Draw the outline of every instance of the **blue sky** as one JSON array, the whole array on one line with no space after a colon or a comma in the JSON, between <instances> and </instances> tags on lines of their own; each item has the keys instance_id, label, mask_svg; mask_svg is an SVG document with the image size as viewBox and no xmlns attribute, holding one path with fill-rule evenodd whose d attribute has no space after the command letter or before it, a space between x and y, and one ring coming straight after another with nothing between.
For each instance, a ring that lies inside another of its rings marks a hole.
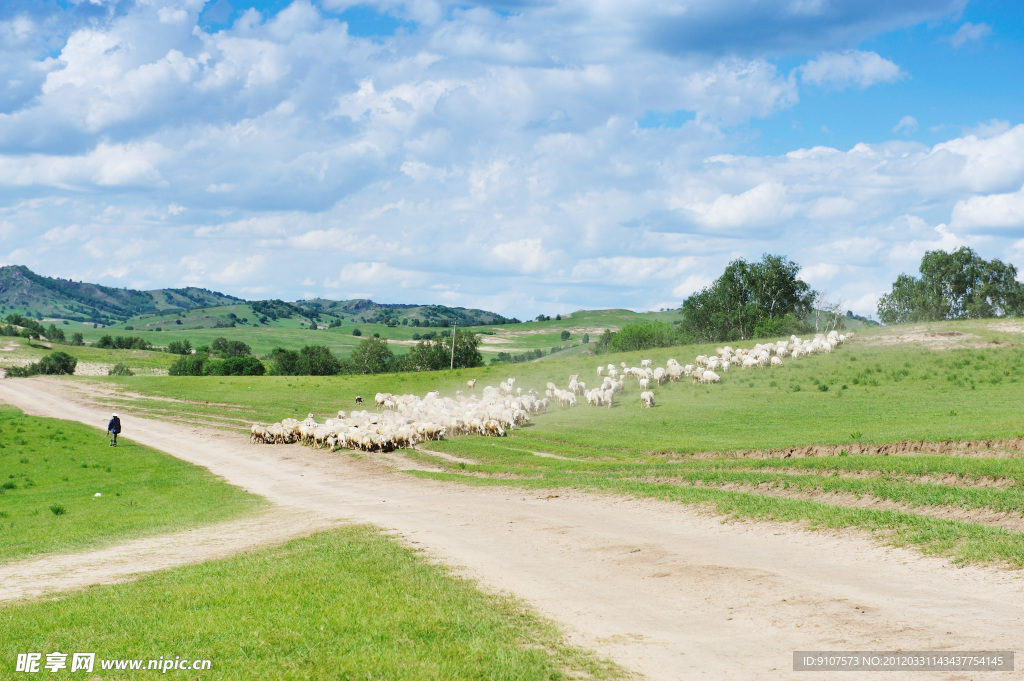
<instances>
[{"instance_id":1,"label":"blue sky","mask_svg":"<svg viewBox=\"0 0 1024 681\"><path fill-rule=\"evenodd\" d=\"M1024 114L1018 82L1024 27L1015 3L956 0L667 0L610 4L585 0L496 0L478 3L437 0L270 0L6 0L0 7L0 264L22 264L44 274L137 288L197 285L248 298L371 297L380 301L477 306L524 318L584 308L624 307L640 310L673 307L718 276L730 260L779 253L802 265L802 277L831 301L867 315L898 274L915 272L924 251L964 246L1024 267Z\"/></svg>"}]
</instances>

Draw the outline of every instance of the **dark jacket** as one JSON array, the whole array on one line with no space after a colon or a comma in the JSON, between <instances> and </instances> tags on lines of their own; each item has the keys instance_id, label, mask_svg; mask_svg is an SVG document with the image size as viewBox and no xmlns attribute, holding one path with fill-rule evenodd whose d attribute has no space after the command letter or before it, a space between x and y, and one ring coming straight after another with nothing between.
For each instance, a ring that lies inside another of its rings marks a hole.
<instances>
[{"instance_id":1,"label":"dark jacket","mask_svg":"<svg viewBox=\"0 0 1024 681\"><path fill-rule=\"evenodd\" d=\"M120 421L118 417L113 417L110 421L108 425L108 432L117 433L121 433L121 425Z\"/></svg>"}]
</instances>

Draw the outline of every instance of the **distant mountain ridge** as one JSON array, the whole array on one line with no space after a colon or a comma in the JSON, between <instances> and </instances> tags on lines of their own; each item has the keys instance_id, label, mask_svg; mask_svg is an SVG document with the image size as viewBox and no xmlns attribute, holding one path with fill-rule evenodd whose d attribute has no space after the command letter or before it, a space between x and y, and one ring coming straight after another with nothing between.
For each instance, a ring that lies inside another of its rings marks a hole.
<instances>
[{"instance_id":1,"label":"distant mountain ridge","mask_svg":"<svg viewBox=\"0 0 1024 681\"><path fill-rule=\"evenodd\" d=\"M276 318L297 315L313 319L321 316L359 315L362 319L381 323L414 316L438 326L456 322L461 325L500 324L518 322L489 311L434 305L382 304L366 299L338 301L324 299L302 300L290 304L280 300L251 301L197 287L156 289L147 291L112 287L39 275L24 266L0 266L0 313L14 312L35 318L55 318L106 325L125 322L137 316L179 312L229 305L251 304L255 313Z\"/></svg>"},{"instance_id":2,"label":"distant mountain ridge","mask_svg":"<svg viewBox=\"0 0 1024 681\"><path fill-rule=\"evenodd\" d=\"M195 308L244 302L239 298L195 287L141 291L38 275L24 266L5 266L0 269L0 306L21 310L34 317L50 317L103 324L125 321L136 315L172 310L188 311Z\"/></svg>"}]
</instances>

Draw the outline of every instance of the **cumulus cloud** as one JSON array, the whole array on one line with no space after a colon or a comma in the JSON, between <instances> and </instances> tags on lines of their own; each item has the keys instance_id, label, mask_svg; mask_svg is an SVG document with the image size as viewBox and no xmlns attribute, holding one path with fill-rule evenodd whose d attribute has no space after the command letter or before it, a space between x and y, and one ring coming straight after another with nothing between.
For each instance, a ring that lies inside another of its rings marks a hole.
<instances>
[{"instance_id":1,"label":"cumulus cloud","mask_svg":"<svg viewBox=\"0 0 1024 681\"><path fill-rule=\"evenodd\" d=\"M999 231L1012 230L1019 233L1024 231L1024 186L1020 190L1010 193L975 196L959 200L953 208L951 228L975 231L995 230Z\"/></svg>"},{"instance_id":2,"label":"cumulus cloud","mask_svg":"<svg viewBox=\"0 0 1024 681\"><path fill-rule=\"evenodd\" d=\"M712 282L728 261L773 252L787 255L848 300L867 301L926 248L962 242L996 250L1006 245L1024 176L1024 127L996 121L930 146L905 140L883 141L891 120L866 143L834 147L778 143L779 153L753 153L762 120L801 108L801 89L847 89L842 97L857 98L864 87L906 78L899 65L857 46L868 36L952 15L962 0L788 0L675 3L507 2L453 3L446 0L294 1L280 11L225 13L217 31L199 25L203 1L60 4L15 0L0 10L0 151L0 261L19 260L46 274L90 280L218 287L236 295L290 298L315 294L483 307L523 318L585 307L647 307L682 298ZM338 14L354 6L404 23L391 34L360 38ZM805 66L781 71L775 58L782 53ZM108 266L111 242L123 250L116 270ZM807 130L836 129L836 121L807 121ZM651 111L667 122L655 128L639 124ZM892 132L909 133L917 122L906 116Z\"/></svg>"},{"instance_id":3,"label":"cumulus cloud","mask_svg":"<svg viewBox=\"0 0 1024 681\"><path fill-rule=\"evenodd\" d=\"M875 53L852 50L840 53L825 53L800 68L801 78L804 83L816 86L840 90L852 87L866 88L877 83L895 82L906 76L896 64Z\"/></svg>"}]
</instances>

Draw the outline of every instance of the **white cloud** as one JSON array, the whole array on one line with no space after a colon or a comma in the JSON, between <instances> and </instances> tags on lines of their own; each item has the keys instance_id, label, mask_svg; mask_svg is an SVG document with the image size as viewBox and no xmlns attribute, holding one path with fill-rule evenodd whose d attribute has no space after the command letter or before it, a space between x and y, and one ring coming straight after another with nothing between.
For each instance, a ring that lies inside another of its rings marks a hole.
<instances>
[{"instance_id":1,"label":"white cloud","mask_svg":"<svg viewBox=\"0 0 1024 681\"><path fill-rule=\"evenodd\" d=\"M902 132L909 135L915 131L918 126L918 122L916 118L910 115L906 115L901 118L897 124L892 130L894 133L898 133Z\"/></svg>"},{"instance_id":2,"label":"white cloud","mask_svg":"<svg viewBox=\"0 0 1024 681\"><path fill-rule=\"evenodd\" d=\"M895 82L902 79L906 76L896 64L873 52L852 50L840 53L825 53L799 68L803 82L812 85L840 90L852 87L866 88L877 83Z\"/></svg>"},{"instance_id":3,"label":"white cloud","mask_svg":"<svg viewBox=\"0 0 1024 681\"><path fill-rule=\"evenodd\" d=\"M1024 186L1016 192L1010 193L975 196L958 201L953 209L951 227L955 229L971 230L1002 229L1024 230Z\"/></svg>"},{"instance_id":4,"label":"white cloud","mask_svg":"<svg viewBox=\"0 0 1024 681\"><path fill-rule=\"evenodd\" d=\"M491 250L491 254L503 265L524 274L537 274L551 269L554 261L554 256L545 251L542 240L538 238L532 238L510 242L498 243Z\"/></svg>"},{"instance_id":5,"label":"white cloud","mask_svg":"<svg viewBox=\"0 0 1024 681\"><path fill-rule=\"evenodd\" d=\"M959 48L968 42L978 41L992 33L992 27L986 23L974 24L971 22L964 22L950 38L950 41L954 48Z\"/></svg>"},{"instance_id":6,"label":"white cloud","mask_svg":"<svg viewBox=\"0 0 1024 681\"><path fill-rule=\"evenodd\" d=\"M774 224L793 215L795 208L787 202L786 189L781 183L769 181L758 185L738 195L722 194L709 204L692 203L688 208L700 223L715 228L754 227Z\"/></svg>"},{"instance_id":7,"label":"white cloud","mask_svg":"<svg viewBox=\"0 0 1024 681\"><path fill-rule=\"evenodd\" d=\"M310 294L480 306L525 318L583 307L645 307L684 297L710 283L731 259L785 253L850 300L868 300L925 249L966 242L990 256L1008 248L1024 167L1024 127L996 120L930 147L904 139L838 146L857 132L838 117L809 121L798 87L844 88L851 109L863 103L858 89L907 77L897 65L873 52L854 49L871 35L949 16L962 1L787 0L678 3L532 2L484 6L425 0L292 2L281 12L246 10L234 25L211 33L196 25L203 0L109 4L90 21L67 19L57 3L0 24L0 203L1 261L14 257L55 276L51 262L73 263L76 278L225 287L233 294L289 298ZM356 5L408 22L393 34L361 39L329 12ZM764 139L778 119L760 122L788 109L808 133L806 146ZM818 56L794 71L779 72L781 54ZM124 250L116 272L107 267L112 242ZM667 121L654 129L637 124L653 112ZM905 116L893 132L910 133L917 122ZM790 149L789 153L754 153L755 148ZM891 120L869 136L885 136Z\"/></svg>"}]
</instances>

